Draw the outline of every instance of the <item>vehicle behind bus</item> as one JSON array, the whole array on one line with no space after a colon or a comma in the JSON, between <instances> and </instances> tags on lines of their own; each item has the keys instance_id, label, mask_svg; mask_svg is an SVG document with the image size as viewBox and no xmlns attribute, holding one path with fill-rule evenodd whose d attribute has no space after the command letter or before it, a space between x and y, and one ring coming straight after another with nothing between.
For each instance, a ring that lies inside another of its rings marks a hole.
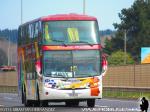
<instances>
[{"instance_id":1,"label":"vehicle behind bus","mask_svg":"<svg viewBox=\"0 0 150 112\"><path fill-rule=\"evenodd\" d=\"M48 106L48 102L52 101L56 101L60 102L63 101L69 106L78 106L80 101L87 101L87 105L90 107L94 107L95 103L95 99L99 99L102 98L102 77L103 67L105 59L102 55L102 49L100 44L100 40L98 24L96 18L91 16L74 14L65 14L63 15L52 15L40 18L30 22L25 23L19 27L18 50L18 85L19 93L22 98L22 102L27 106L41 106Z\"/></svg>"}]
</instances>

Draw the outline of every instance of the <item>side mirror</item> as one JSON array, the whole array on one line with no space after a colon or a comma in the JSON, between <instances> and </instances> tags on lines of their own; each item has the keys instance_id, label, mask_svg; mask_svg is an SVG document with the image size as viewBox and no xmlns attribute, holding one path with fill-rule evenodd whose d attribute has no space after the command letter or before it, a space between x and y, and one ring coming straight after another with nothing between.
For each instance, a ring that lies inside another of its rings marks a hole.
<instances>
[{"instance_id":1,"label":"side mirror","mask_svg":"<svg viewBox=\"0 0 150 112\"><path fill-rule=\"evenodd\" d=\"M106 73L108 68L108 63L106 57L106 56L103 52L102 57L101 63L102 69L102 74L101 72L102 76L105 76Z\"/></svg>"},{"instance_id":2,"label":"side mirror","mask_svg":"<svg viewBox=\"0 0 150 112\"><path fill-rule=\"evenodd\" d=\"M37 79L38 77L40 81L41 79L41 82L43 77L42 76L42 65L40 60L37 60L35 63L35 67L37 75Z\"/></svg>"}]
</instances>

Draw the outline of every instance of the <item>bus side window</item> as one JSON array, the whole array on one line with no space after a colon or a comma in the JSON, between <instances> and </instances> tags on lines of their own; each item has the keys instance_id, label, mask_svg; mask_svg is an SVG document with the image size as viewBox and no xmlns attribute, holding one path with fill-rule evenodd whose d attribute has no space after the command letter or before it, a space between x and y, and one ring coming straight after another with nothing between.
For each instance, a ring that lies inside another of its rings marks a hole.
<instances>
[{"instance_id":1,"label":"bus side window","mask_svg":"<svg viewBox=\"0 0 150 112\"><path fill-rule=\"evenodd\" d=\"M32 60L32 79L36 80L35 79L37 78L35 70L35 64L34 66L35 60Z\"/></svg>"},{"instance_id":2,"label":"bus side window","mask_svg":"<svg viewBox=\"0 0 150 112\"><path fill-rule=\"evenodd\" d=\"M27 46L30 42L30 38L29 35L28 26L26 26L25 29L25 37L26 39L25 38L26 41Z\"/></svg>"},{"instance_id":3,"label":"bus side window","mask_svg":"<svg viewBox=\"0 0 150 112\"><path fill-rule=\"evenodd\" d=\"M22 41L26 38L23 37L25 36L24 31L24 27L22 27L22 32L21 30L22 34L21 41L22 45L24 45L24 41Z\"/></svg>"},{"instance_id":4,"label":"bus side window","mask_svg":"<svg viewBox=\"0 0 150 112\"><path fill-rule=\"evenodd\" d=\"M29 60L27 61L26 62L26 68L27 76L27 80L35 80L36 78L35 69L34 65L34 61L33 60Z\"/></svg>"},{"instance_id":5,"label":"bus side window","mask_svg":"<svg viewBox=\"0 0 150 112\"><path fill-rule=\"evenodd\" d=\"M33 24L29 24L28 29L29 29L28 33L29 31L29 35L30 41L33 41L34 35L34 25Z\"/></svg>"},{"instance_id":6,"label":"bus side window","mask_svg":"<svg viewBox=\"0 0 150 112\"><path fill-rule=\"evenodd\" d=\"M18 44L20 47L21 43L21 28L19 28L18 33Z\"/></svg>"},{"instance_id":7,"label":"bus side window","mask_svg":"<svg viewBox=\"0 0 150 112\"><path fill-rule=\"evenodd\" d=\"M42 43L40 42L42 42L42 32L41 21L39 21L38 24L38 42Z\"/></svg>"},{"instance_id":8,"label":"bus side window","mask_svg":"<svg viewBox=\"0 0 150 112\"><path fill-rule=\"evenodd\" d=\"M39 25L37 21L34 26L34 38L38 38L38 37L39 27L38 29Z\"/></svg>"}]
</instances>

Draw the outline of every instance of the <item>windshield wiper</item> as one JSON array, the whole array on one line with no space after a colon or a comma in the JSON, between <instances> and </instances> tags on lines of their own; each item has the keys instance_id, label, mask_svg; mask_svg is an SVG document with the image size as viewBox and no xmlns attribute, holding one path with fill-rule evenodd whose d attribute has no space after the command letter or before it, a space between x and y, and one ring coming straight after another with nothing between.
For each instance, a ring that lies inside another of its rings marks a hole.
<instances>
[{"instance_id":1,"label":"windshield wiper","mask_svg":"<svg viewBox=\"0 0 150 112\"><path fill-rule=\"evenodd\" d=\"M86 41L75 41L71 43L83 43L87 44L91 46L92 46L94 45Z\"/></svg>"},{"instance_id":2,"label":"windshield wiper","mask_svg":"<svg viewBox=\"0 0 150 112\"><path fill-rule=\"evenodd\" d=\"M81 73L83 74L76 75L76 77L94 77L96 75L89 74L83 73L85 74Z\"/></svg>"},{"instance_id":3,"label":"windshield wiper","mask_svg":"<svg viewBox=\"0 0 150 112\"><path fill-rule=\"evenodd\" d=\"M47 74L44 76L48 77L59 78L65 78L65 79L69 77L62 76L64 75L52 76L52 74Z\"/></svg>"},{"instance_id":4,"label":"windshield wiper","mask_svg":"<svg viewBox=\"0 0 150 112\"><path fill-rule=\"evenodd\" d=\"M51 77L51 74L47 74L44 76L48 77Z\"/></svg>"},{"instance_id":5,"label":"windshield wiper","mask_svg":"<svg viewBox=\"0 0 150 112\"><path fill-rule=\"evenodd\" d=\"M66 46L68 45L63 42L65 41L53 39L51 40L55 42L60 42L65 46Z\"/></svg>"}]
</instances>

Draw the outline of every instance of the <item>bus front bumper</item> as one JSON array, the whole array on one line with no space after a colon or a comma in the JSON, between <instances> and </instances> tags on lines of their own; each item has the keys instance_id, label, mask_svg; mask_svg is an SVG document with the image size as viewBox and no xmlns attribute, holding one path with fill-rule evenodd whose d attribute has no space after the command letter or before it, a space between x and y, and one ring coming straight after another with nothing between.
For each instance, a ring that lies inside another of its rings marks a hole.
<instances>
[{"instance_id":1,"label":"bus front bumper","mask_svg":"<svg viewBox=\"0 0 150 112\"><path fill-rule=\"evenodd\" d=\"M56 89L44 88L40 95L40 100L64 100L79 99L95 99L102 98L102 88L98 88L98 90L94 91L94 87L92 91L92 89L81 89L65 90L60 90ZM93 90L93 94L92 92Z\"/></svg>"}]
</instances>

